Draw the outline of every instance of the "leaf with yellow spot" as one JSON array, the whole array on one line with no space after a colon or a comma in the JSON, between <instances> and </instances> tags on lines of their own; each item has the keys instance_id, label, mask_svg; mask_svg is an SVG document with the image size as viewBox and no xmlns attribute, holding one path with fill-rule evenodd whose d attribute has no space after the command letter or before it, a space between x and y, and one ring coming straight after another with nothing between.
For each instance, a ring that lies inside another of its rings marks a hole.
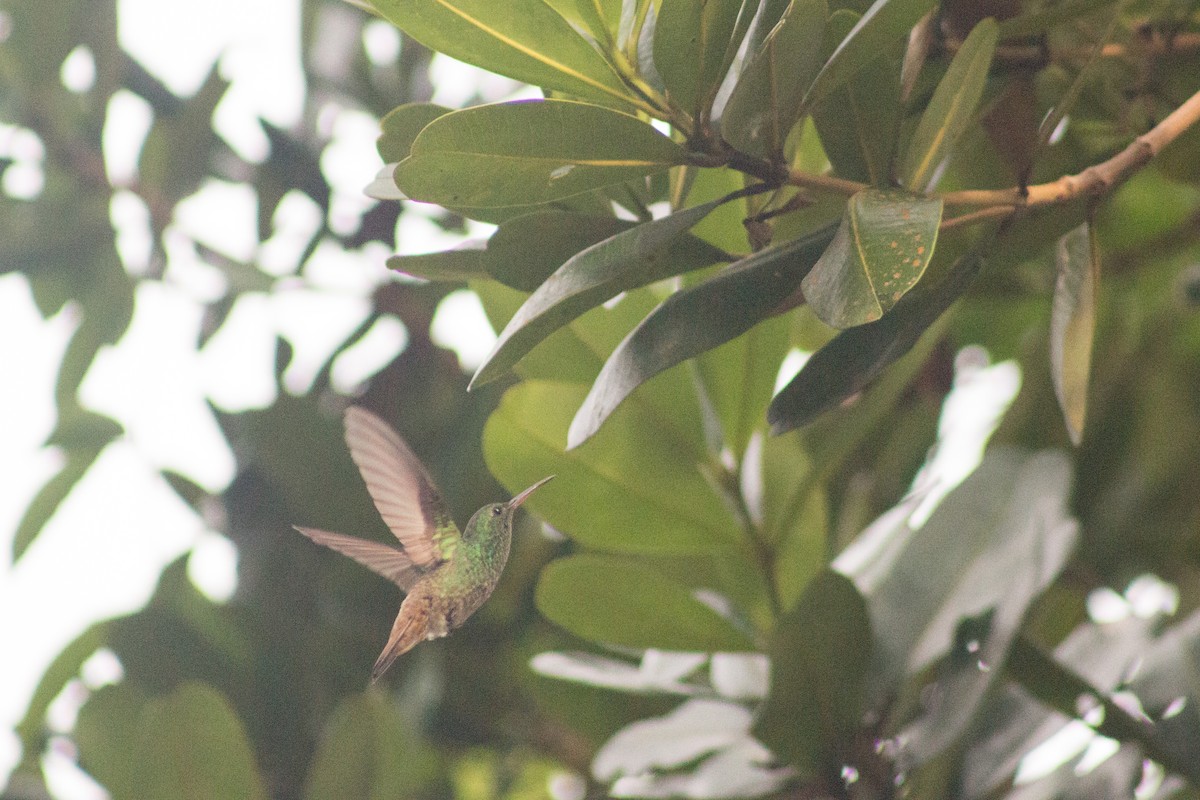
<instances>
[{"instance_id":1,"label":"leaf with yellow spot","mask_svg":"<svg viewBox=\"0 0 1200 800\"><path fill-rule=\"evenodd\" d=\"M821 320L836 328L849 328L879 319L919 281L930 261L936 242L943 206L940 198L929 198L894 190L865 189L851 197L834 239L802 283L805 298Z\"/></svg>"}]
</instances>

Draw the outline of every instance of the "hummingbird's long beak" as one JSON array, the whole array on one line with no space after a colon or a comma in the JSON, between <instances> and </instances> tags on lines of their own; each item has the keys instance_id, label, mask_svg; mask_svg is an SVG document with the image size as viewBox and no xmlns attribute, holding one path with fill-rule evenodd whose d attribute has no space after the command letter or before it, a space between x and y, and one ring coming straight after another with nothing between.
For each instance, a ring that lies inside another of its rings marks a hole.
<instances>
[{"instance_id":1,"label":"hummingbird's long beak","mask_svg":"<svg viewBox=\"0 0 1200 800\"><path fill-rule=\"evenodd\" d=\"M510 500L508 504L509 508L515 509L525 502L532 493L539 488L554 478L556 476L552 475L539 481L521 492Z\"/></svg>"}]
</instances>

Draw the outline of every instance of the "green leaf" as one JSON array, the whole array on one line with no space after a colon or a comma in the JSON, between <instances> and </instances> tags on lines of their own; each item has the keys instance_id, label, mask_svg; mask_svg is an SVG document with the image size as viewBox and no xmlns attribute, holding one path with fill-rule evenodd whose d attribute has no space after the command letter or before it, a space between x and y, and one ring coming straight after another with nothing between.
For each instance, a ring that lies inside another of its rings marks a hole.
<instances>
[{"instance_id":1,"label":"green leaf","mask_svg":"<svg viewBox=\"0 0 1200 800\"><path fill-rule=\"evenodd\" d=\"M723 251L685 232L709 213L730 198L726 197L636 226L586 248L565 262L534 293L506 325L493 349L472 379L472 387L486 383L499 377L552 332L581 314L622 292L675 275L710 265L728 257Z\"/></svg>"},{"instance_id":2,"label":"green leaf","mask_svg":"<svg viewBox=\"0 0 1200 800\"><path fill-rule=\"evenodd\" d=\"M921 118L907 152L904 168L904 185L917 192L926 192L936 179L938 168L951 152L972 119L983 94L998 37L998 26L994 19L988 17L976 25L962 45L935 91Z\"/></svg>"},{"instance_id":3,"label":"green leaf","mask_svg":"<svg viewBox=\"0 0 1200 800\"><path fill-rule=\"evenodd\" d=\"M902 299L890 313L878 321L843 331L809 359L802 370L776 395L767 411L772 433L779 434L806 425L825 412L836 407L871 384L889 366L909 352L921 337L970 286L982 265L980 253L975 251L961 259L945 280L927 292L915 293Z\"/></svg>"},{"instance_id":4,"label":"green leaf","mask_svg":"<svg viewBox=\"0 0 1200 800\"><path fill-rule=\"evenodd\" d=\"M762 157L778 156L789 133L801 116L804 91L820 64L822 40L827 9L825 0L792 0L784 15L742 72L722 113L721 132L726 141L745 153Z\"/></svg>"},{"instance_id":5,"label":"green leaf","mask_svg":"<svg viewBox=\"0 0 1200 800\"><path fill-rule=\"evenodd\" d=\"M834 233L831 225L806 236L751 255L703 284L675 293L633 330L610 356L571 424L568 447L577 447L599 431L603 423L635 389L660 372L733 339L782 308Z\"/></svg>"},{"instance_id":6,"label":"green leaf","mask_svg":"<svg viewBox=\"0 0 1200 800\"><path fill-rule=\"evenodd\" d=\"M1034 644L1029 633L1021 634L1014 643L1005 669L1012 680L987 706L987 725L971 733L970 747L974 754L962 778L961 792L964 797L985 797L1010 782L1017 759L1043 742L1050 726L1058 727L1053 718L1061 714L1074 718L1079 712L1078 698L1086 693L1103 699L1122 684L1136 665L1143 664L1158 621L1132 615L1122 621L1101 623L1087 622L1075 628L1051 653ZM1100 733L1116 718L1107 712L1100 728ZM1190 762L1200 767L1200 758L1193 757ZM1122 739L1116 729L1107 735Z\"/></svg>"},{"instance_id":7,"label":"green leaf","mask_svg":"<svg viewBox=\"0 0 1200 800\"><path fill-rule=\"evenodd\" d=\"M759 11L747 36L748 53L757 53L762 47L763 43L787 10L791 5L791 0L762 0L759 5Z\"/></svg>"},{"instance_id":8,"label":"green leaf","mask_svg":"<svg viewBox=\"0 0 1200 800\"><path fill-rule=\"evenodd\" d=\"M871 624L863 598L848 578L827 570L811 581L795 608L780 619L770 641L771 687L752 732L778 756L805 773L837 774L841 765L847 762L863 710L865 683L871 652Z\"/></svg>"},{"instance_id":9,"label":"green leaf","mask_svg":"<svg viewBox=\"0 0 1200 800\"><path fill-rule=\"evenodd\" d=\"M888 51L891 45L905 37L913 26L936 4L936 0L877 0L867 10L826 62L810 86L803 101L804 107L813 107L829 96L832 91L843 85L868 64Z\"/></svg>"},{"instance_id":10,"label":"green leaf","mask_svg":"<svg viewBox=\"0 0 1200 800\"><path fill-rule=\"evenodd\" d=\"M879 186L889 185L891 181L891 164L899 114L900 75L891 59L885 57L871 61L812 109L812 117L818 131L822 145L838 176ZM840 9L831 16L826 27L826 46L832 51L858 22L860 16L846 9Z\"/></svg>"},{"instance_id":11,"label":"green leaf","mask_svg":"<svg viewBox=\"0 0 1200 800\"><path fill-rule=\"evenodd\" d=\"M808 584L826 565L829 549L829 513L825 488L815 479L814 467L799 437L761 437L761 522L762 538L774 548L774 580L779 608L788 611L795 606ZM746 480L747 466L743 463L743 484Z\"/></svg>"},{"instance_id":12,"label":"green leaf","mask_svg":"<svg viewBox=\"0 0 1200 800\"><path fill-rule=\"evenodd\" d=\"M81 708L72 731L72 738L78 748L80 765L103 786L114 800L141 800L139 781L139 766L143 766L142 772L151 771L131 758L137 743L141 716L147 701L144 693L127 681L118 684L104 686L91 693L86 702Z\"/></svg>"},{"instance_id":13,"label":"green leaf","mask_svg":"<svg viewBox=\"0 0 1200 800\"><path fill-rule=\"evenodd\" d=\"M694 363L706 397L721 425L724 443L739 460L755 431L765 426L765 411L774 392L776 375L790 345L790 320L783 314L759 323L751 330L720 346L700 354Z\"/></svg>"},{"instance_id":14,"label":"green leaf","mask_svg":"<svg viewBox=\"0 0 1200 800\"><path fill-rule=\"evenodd\" d=\"M410 103L396 107L380 120L381 134L377 142L377 149L384 163L396 163L408 157L414 140L425 127L436 119L454 110L434 103Z\"/></svg>"},{"instance_id":15,"label":"green leaf","mask_svg":"<svg viewBox=\"0 0 1200 800\"><path fill-rule=\"evenodd\" d=\"M1091 52L1077 71L1073 79L1051 109L1042 119L1039 125L1037 134L1038 148L1047 145L1062 122L1072 110L1086 86L1095 80L1102 63L1101 57L1106 44L1112 40L1122 20L1122 12L1130 0L1123 0L1114 4L1106 30L1092 42ZM1121 102L1115 94L1112 101Z\"/></svg>"},{"instance_id":16,"label":"green leaf","mask_svg":"<svg viewBox=\"0 0 1200 800\"><path fill-rule=\"evenodd\" d=\"M267 797L250 742L234 709L220 692L204 684L184 683L167 696L148 701L140 714L137 741L132 755L133 761L147 768L138 771L139 797L143 800L223 800L234 797L263 800Z\"/></svg>"},{"instance_id":17,"label":"green leaf","mask_svg":"<svg viewBox=\"0 0 1200 800\"><path fill-rule=\"evenodd\" d=\"M607 356L619 341L624 332L639 322L656 304L656 298L651 293L638 291L624 295L618 303L597 308L552 334L513 368L513 373L524 379L538 379L577 384L586 387L595 377ZM470 286L480 298L493 329L501 330L529 296L492 281L473 281Z\"/></svg>"},{"instance_id":18,"label":"green leaf","mask_svg":"<svg viewBox=\"0 0 1200 800\"><path fill-rule=\"evenodd\" d=\"M455 248L444 251L412 255L395 255L387 259L388 268L398 272L436 282L461 282L488 276L484 262L484 253L485 243L475 240L466 242Z\"/></svg>"},{"instance_id":19,"label":"green leaf","mask_svg":"<svg viewBox=\"0 0 1200 800\"><path fill-rule=\"evenodd\" d=\"M61 470L44 485L27 507L14 535L12 546L12 560L14 564L21 558L35 539L86 473L99 455L102 448L72 450L66 453L66 460Z\"/></svg>"},{"instance_id":20,"label":"green leaf","mask_svg":"<svg viewBox=\"0 0 1200 800\"><path fill-rule=\"evenodd\" d=\"M465 217L494 225L499 225L522 216L550 209L560 209L593 216L612 216L612 200L606 196L606 191L617 190L628 183L624 183L576 194L549 204L541 202L495 207L488 207L459 205L447 207L447 210Z\"/></svg>"},{"instance_id":21,"label":"green leaf","mask_svg":"<svg viewBox=\"0 0 1200 800\"><path fill-rule=\"evenodd\" d=\"M163 203L172 205L196 191L211 174L210 166L214 157L230 152L215 132L212 123L213 115L230 84L215 62L203 83L187 102L177 105L172 113L155 112L152 127L147 133L138 158L138 179L159 194Z\"/></svg>"},{"instance_id":22,"label":"green leaf","mask_svg":"<svg viewBox=\"0 0 1200 800\"><path fill-rule=\"evenodd\" d=\"M548 277L583 250L633 227L636 223L609 216L586 216L564 210L543 210L519 217L501 224L489 240L483 258L486 272L504 284L528 292L534 292Z\"/></svg>"},{"instance_id":23,"label":"green leaf","mask_svg":"<svg viewBox=\"0 0 1200 800\"><path fill-rule=\"evenodd\" d=\"M941 219L943 205L940 198L924 198L902 192L867 189L856 194L848 201L844 217L832 242L802 283L805 298L821 320L836 328L849 328L877 320L890 310L919 280L932 258Z\"/></svg>"},{"instance_id":24,"label":"green leaf","mask_svg":"<svg viewBox=\"0 0 1200 800\"><path fill-rule=\"evenodd\" d=\"M622 12L622 0L554 0L554 4L563 15L569 19L576 18L606 50L615 40L620 28Z\"/></svg>"},{"instance_id":25,"label":"green leaf","mask_svg":"<svg viewBox=\"0 0 1200 800\"><path fill-rule=\"evenodd\" d=\"M544 203L657 172L686 161L684 150L638 118L595 105L561 100L546 100L492 104L449 113L431 122L414 140L409 157L396 166L395 182L411 199L453 207L499 207Z\"/></svg>"},{"instance_id":26,"label":"green leaf","mask_svg":"<svg viewBox=\"0 0 1200 800\"><path fill-rule=\"evenodd\" d=\"M748 253L753 249L748 237L745 220L755 212L751 210L751 196L746 190L745 176L735 170L726 169L684 168L681 172L678 189L686 192L686 202L677 203L676 208L696 207L721 198L735 197L739 198L717 207L701 219L690 229L692 234L729 253ZM761 184L755 188L763 188Z\"/></svg>"},{"instance_id":27,"label":"green leaf","mask_svg":"<svg viewBox=\"0 0 1200 800\"><path fill-rule=\"evenodd\" d=\"M604 57L559 14L540 0L370 0L370 5L382 16L430 49L523 82L598 101L636 104L636 100Z\"/></svg>"},{"instance_id":28,"label":"green leaf","mask_svg":"<svg viewBox=\"0 0 1200 800\"><path fill-rule=\"evenodd\" d=\"M50 705L68 683L79 675L82 664L106 644L108 635L108 622L100 622L92 625L67 645L54 659L43 673L29 701L21 721L15 726L14 731L21 741L23 762L35 768L42 754L43 740L47 724L46 716Z\"/></svg>"},{"instance_id":29,"label":"green leaf","mask_svg":"<svg viewBox=\"0 0 1200 800\"><path fill-rule=\"evenodd\" d=\"M304 795L307 800L338 800L351 797L366 800L386 800L415 795L433 768L430 754L415 734L415 728L401 716L397 706L383 692L369 691L343 699L330 717L312 762Z\"/></svg>"},{"instance_id":30,"label":"green leaf","mask_svg":"<svg viewBox=\"0 0 1200 800\"><path fill-rule=\"evenodd\" d=\"M757 5L746 0L676 0L660 6L653 41L654 64L667 89L668 98L677 106L697 116L705 116L737 52Z\"/></svg>"},{"instance_id":31,"label":"green leaf","mask_svg":"<svg viewBox=\"0 0 1200 800\"><path fill-rule=\"evenodd\" d=\"M609 216L583 215L570 210L541 208L539 210L503 221L488 241L470 240L451 250L425 254L391 256L387 262L390 269L430 280L458 282L491 277L507 286L526 292L533 292L560 266L581 250L636 225L636 223Z\"/></svg>"},{"instance_id":32,"label":"green leaf","mask_svg":"<svg viewBox=\"0 0 1200 800\"><path fill-rule=\"evenodd\" d=\"M1059 239L1056 251L1057 274L1050 327L1050 358L1054 388L1073 444L1080 444L1085 423L1092 348L1095 329L1100 272L1100 258L1098 246L1088 224L1084 224Z\"/></svg>"},{"instance_id":33,"label":"green leaf","mask_svg":"<svg viewBox=\"0 0 1200 800\"><path fill-rule=\"evenodd\" d=\"M609 645L697 652L754 651L753 642L743 633L694 596L685 586L668 579L644 562L602 555L577 555L554 561L543 570L536 591L537 608L546 618L581 638Z\"/></svg>"},{"instance_id":34,"label":"green leaf","mask_svg":"<svg viewBox=\"0 0 1200 800\"><path fill-rule=\"evenodd\" d=\"M568 423L584 392L582 387L531 380L510 389L484 427L484 454L490 471L507 487L523 487L548 474L557 474L556 480L532 498L529 504L546 520L578 542L591 548L639 554L708 554L739 539L739 528L698 467L707 460L694 394L684 374L665 383L664 399L674 400L674 407L665 411L647 396L627 406L601 433L583 446L563 454Z\"/></svg>"}]
</instances>

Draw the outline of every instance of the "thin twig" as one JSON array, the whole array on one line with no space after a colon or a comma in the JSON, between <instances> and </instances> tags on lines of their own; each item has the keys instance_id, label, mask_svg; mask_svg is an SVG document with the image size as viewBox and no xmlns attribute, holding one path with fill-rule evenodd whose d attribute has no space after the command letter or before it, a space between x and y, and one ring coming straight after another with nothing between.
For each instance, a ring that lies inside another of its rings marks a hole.
<instances>
[{"instance_id":1,"label":"thin twig","mask_svg":"<svg viewBox=\"0 0 1200 800\"><path fill-rule=\"evenodd\" d=\"M827 175L820 175L802 172L798 170L789 170L786 183L797 186L847 195L852 195L869 187L868 184Z\"/></svg>"},{"instance_id":2,"label":"thin twig","mask_svg":"<svg viewBox=\"0 0 1200 800\"><path fill-rule=\"evenodd\" d=\"M1008 205L987 207L961 215L943 220L940 224L940 230L946 230L976 223L985 220L1010 216L1016 209L1016 206Z\"/></svg>"}]
</instances>

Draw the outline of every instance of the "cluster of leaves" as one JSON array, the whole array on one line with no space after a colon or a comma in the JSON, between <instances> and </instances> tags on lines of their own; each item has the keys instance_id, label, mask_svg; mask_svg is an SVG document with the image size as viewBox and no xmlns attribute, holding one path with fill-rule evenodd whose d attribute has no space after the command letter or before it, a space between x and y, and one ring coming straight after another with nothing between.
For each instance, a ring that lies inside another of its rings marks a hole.
<instances>
[{"instance_id":1,"label":"cluster of leaves","mask_svg":"<svg viewBox=\"0 0 1200 800\"><path fill-rule=\"evenodd\" d=\"M901 778L935 795L986 796L1001 789L1055 713L1078 713L1066 684L1101 697L1118 687L1114 678L1086 682L1107 656L1075 657L1070 672L1055 659L1091 630L1078 616L1046 638L1026 625L1035 600L1060 580L1079 539L1069 511L1071 464L1063 455L998 452L915 533L902 504L871 527L870 551L830 572L829 506L848 502L827 481L845 456L887 414L933 347L947 311L985 275L992 282L1053 252L1053 312L1041 341L1070 441L1083 440L1100 288L1100 244L1094 232L1104 197L1146 162L1124 148L1143 132L1128 110L1196 105L1194 80L1153 99L1135 74L1119 72L1156 33L1195 28L1194 3L1157 9L1000 3L994 8L897 0L829 7L825 2L503 3L372 0L359 3L433 49L544 88L548 99L457 110L418 105L397 107L383 122L380 195L429 202L498 226L489 239L443 253L395 257L392 268L436 280L470 281L501 333L471 386L518 374L484 432L491 472L512 488L554 471L561 477L534 505L538 513L587 551L552 563L538 581L537 602L542 614L587 641L644 651L760 651L771 655L772 680L749 694L759 711L751 730L792 773L753 767L764 758L736 736L719 745L699 735L720 711L680 708L656 735L706 742L650 756L631 726L598 755L593 772L620 793L657 796L762 793L796 780L830 791L887 795ZM561 655L542 662L544 672L617 688L730 698L695 659L669 660L655 681L642 666ZM1185 779L1197 780L1186 735L1153 732L1114 706L1106 729ZM776 434L807 426L880 380L853 412L791 444L760 440L763 412ZM1141 773L1141 759L1113 758L1097 780L1128 787ZM778 393L774 375L790 347L817 351ZM1019 45L1041 36L1043 63L1018 63ZM1154 154L1179 134L1160 129L1138 144ZM1068 782L1060 770L1037 789L1054 795ZM1038 707L1004 684L1013 678L1044 702ZM1091 168L1107 177L1099 183L1062 177ZM715 762L746 779L713 782ZM884 437L899 449L910 445L902 428ZM979 339L1003 354L1012 345L988 335ZM906 370L894 363L921 344ZM1011 716L992 722L999 703Z\"/></svg>"},{"instance_id":2,"label":"cluster of leaves","mask_svg":"<svg viewBox=\"0 0 1200 800\"><path fill-rule=\"evenodd\" d=\"M20 730L26 756L17 776L37 776L49 703L101 646L117 654L125 678L91 693L70 735L82 765L118 798L194 796L539 796L554 769L569 768L602 790L632 796L731 796L1125 797L1143 779L1157 797L1196 796L1200 550L1196 510L1200 325L1196 297L1199 136L1175 130L1169 148L1128 149L1200 89L1198 3L881 0L355 0L405 32L398 78L365 67L318 85L382 116L380 196L440 204L449 230L471 218L497 226L488 238L445 252L392 258L391 267L434 282L384 287L367 324L386 312L402 317L411 341L361 400L391 418L438 478L460 519L500 491L481 467L510 489L558 474L528 505L567 539L521 531L499 591L460 635L419 648L390 674L395 696L360 689L396 605L387 588L306 548L285 527L295 521L352 532L379 525L335 431L326 367L311 393L219 419L240 461L237 480L215 499L175 475L172 484L199 508L218 503L241 556L238 595L226 606L205 600L173 564L146 610L90 629L48 671ZM136 186L161 236L176 203L233 158L207 124L223 88L218 78L186 102L152 85L117 48L110 5L100 26L78 9L47 51L33 4L13 3L13 61L28 92L4 111L48 141L46 190L3 221L34 255L3 259L26 274L46 314L74 299L85 317L61 372L59 432L69 467L38 496L17 539L18 556L118 427L78 405L74 392L98 347L124 331L137 281L120 268L107 217L108 180L67 158L98 150L104 103L117 86L139 87L157 114ZM933 443L957 348L971 343L1019 363L1025 384L980 468L919 525L925 494L907 492ZM418 44L543 89L547 99L453 110L427 102ZM281 196L296 187L329 210L318 136L271 131L271 158L250 166L266 239ZM437 300L465 282L502 333L471 382L427 334ZM1014 789L1020 759L1073 720L1116 742L1114 755L1081 776L1080 756ZM1178 587L1179 621L1157 608L1108 624L1088 619L1086 598L1149 571ZM82 100L43 75L86 41L104 77ZM63 207L92 221L104 270L61 257ZM277 290L257 269L208 254L229 276L230 292L213 306L215 328L242 294ZM309 243L391 241L397 205L382 202L349 238L323 227ZM306 3L307 53L331 27L328 6ZM777 390L781 366L794 349L813 355Z\"/></svg>"}]
</instances>

